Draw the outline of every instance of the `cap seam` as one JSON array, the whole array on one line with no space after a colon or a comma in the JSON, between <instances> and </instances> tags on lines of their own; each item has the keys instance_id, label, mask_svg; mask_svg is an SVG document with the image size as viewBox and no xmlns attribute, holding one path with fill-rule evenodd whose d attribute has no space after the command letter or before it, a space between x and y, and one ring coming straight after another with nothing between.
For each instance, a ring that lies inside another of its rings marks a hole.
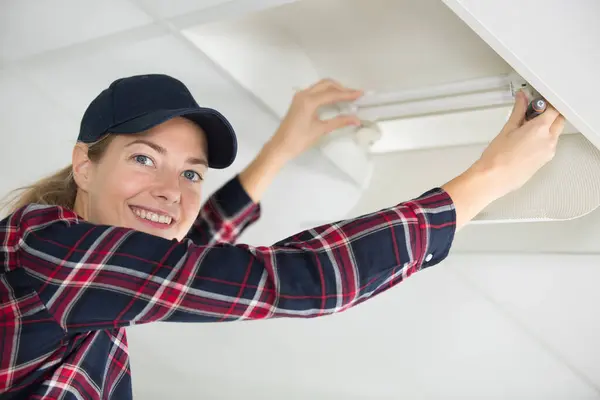
<instances>
[{"instance_id":1,"label":"cap seam","mask_svg":"<svg viewBox=\"0 0 600 400\"><path fill-rule=\"evenodd\" d=\"M114 86L111 90L111 114L112 120L110 126L113 126L115 123L115 109L116 111L115 104L115 89Z\"/></svg>"}]
</instances>

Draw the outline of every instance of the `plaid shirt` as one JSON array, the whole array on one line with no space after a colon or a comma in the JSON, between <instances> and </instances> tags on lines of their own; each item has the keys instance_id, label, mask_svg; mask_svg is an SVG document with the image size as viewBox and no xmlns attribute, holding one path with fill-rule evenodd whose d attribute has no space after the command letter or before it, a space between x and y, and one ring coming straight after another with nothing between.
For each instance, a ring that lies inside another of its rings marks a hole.
<instances>
[{"instance_id":1,"label":"plaid shirt","mask_svg":"<svg viewBox=\"0 0 600 400\"><path fill-rule=\"evenodd\" d=\"M169 240L129 229L89 224L70 210L55 206L30 205L19 210L0 223L0 299L0 327L2 342L0 349L0 392L2 398L55 399L128 399L132 397L131 380L125 327L155 321L190 322L209 322L286 317L316 317L343 311L398 284L413 273L443 260L448 254L455 233L455 209L450 197L440 188L429 191L418 198L365 216L307 230L270 246L258 247L232 244L244 228L258 219L260 212L236 177L214 194L204 206L194 227L185 241Z\"/></svg>"}]
</instances>

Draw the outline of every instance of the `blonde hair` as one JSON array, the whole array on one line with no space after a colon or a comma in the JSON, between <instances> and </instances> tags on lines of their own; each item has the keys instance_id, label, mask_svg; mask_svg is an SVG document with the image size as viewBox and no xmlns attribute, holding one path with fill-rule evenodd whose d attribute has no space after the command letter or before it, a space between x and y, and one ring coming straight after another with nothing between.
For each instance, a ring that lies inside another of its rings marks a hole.
<instances>
[{"instance_id":1,"label":"blonde hair","mask_svg":"<svg viewBox=\"0 0 600 400\"><path fill-rule=\"evenodd\" d=\"M78 188L73 175L73 164L63 168L51 175L43 178L30 185L19 188L11 192L13 197L9 200L4 202L0 209L4 209L8 208L8 214L12 213L24 206L31 204L53 205L73 209L74 206ZM98 162L104 155L108 146L114 137L114 135L105 135L99 140L88 145L88 157L93 162Z\"/></svg>"}]
</instances>

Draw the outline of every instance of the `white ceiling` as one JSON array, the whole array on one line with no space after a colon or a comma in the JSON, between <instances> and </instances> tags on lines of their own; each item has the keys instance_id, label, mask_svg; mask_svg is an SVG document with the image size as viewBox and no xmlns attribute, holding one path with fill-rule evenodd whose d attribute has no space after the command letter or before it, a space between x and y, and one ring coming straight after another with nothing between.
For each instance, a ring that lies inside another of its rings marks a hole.
<instances>
[{"instance_id":1,"label":"white ceiling","mask_svg":"<svg viewBox=\"0 0 600 400\"><path fill-rule=\"evenodd\" d=\"M514 252L598 253L600 211L585 218L565 223L468 227L458 235L454 251L487 253L468 255L453 254L444 264L417 274L398 288L343 314L316 320L282 320L234 324L194 325L158 324L136 327L130 331L134 389L140 399L156 399L168 397L249 398L277 398L494 398L585 399L600 398L600 371L596 366L600 348L600 318L594 308L600 299L594 286L600 276L597 255L542 255L516 256ZM169 73L185 81L201 103L218 108L230 117L240 136L240 156L230 170L212 172L206 185L209 193L249 162L278 125L273 113L184 37L180 31L201 31L215 22L245 19L249 11L267 10L251 18L280 20L280 27L300 42L319 63L318 73L369 89L394 89L505 72L509 66L438 0L416 0L361 2L357 0L230 0L138 0L123 1L63 0L0 0L0 136L2 140L0 195L68 163L82 113L91 99L114 79L127 75L151 72ZM325 220L378 207L377 202L360 202L361 192L318 152L310 152L286 169L270 189L263 203L264 217L243 239L252 244L268 244L301 229L307 221ZM440 177L403 169L436 158L450 175L467 157L453 162L444 148L378 156L372 192L404 200L440 183ZM332 25L332 34L326 38L310 27ZM407 35L401 43L390 40L398 28ZM357 30L353 39L345 35L344 22ZM367 22L380 15L386 17L375 24ZM375 32L381 40L366 41ZM269 7L287 3L291 3L276 10ZM502 256L492 252L513 252Z\"/></svg>"}]
</instances>

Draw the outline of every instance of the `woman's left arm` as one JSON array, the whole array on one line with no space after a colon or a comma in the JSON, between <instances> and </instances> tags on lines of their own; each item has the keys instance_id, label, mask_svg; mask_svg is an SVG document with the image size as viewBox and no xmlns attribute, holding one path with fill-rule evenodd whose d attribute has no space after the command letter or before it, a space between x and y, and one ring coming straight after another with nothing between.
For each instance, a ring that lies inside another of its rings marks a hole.
<instances>
[{"instance_id":1,"label":"woman's left arm","mask_svg":"<svg viewBox=\"0 0 600 400\"><path fill-rule=\"evenodd\" d=\"M192 240L197 245L210 245L222 243L234 244L243 231L260 218L260 204L253 201L243 186L239 174L225 184L212 195L202 207L195 222L185 238Z\"/></svg>"},{"instance_id":2,"label":"woman's left arm","mask_svg":"<svg viewBox=\"0 0 600 400\"><path fill-rule=\"evenodd\" d=\"M262 149L254 160L238 175L233 178L213 194L203 206L192 228L186 237L198 245L210 245L220 243L234 244L243 231L260 218L260 201L264 193L275 177L288 161L284 156L285 152L280 151L276 142L270 141Z\"/></svg>"},{"instance_id":3,"label":"woman's left arm","mask_svg":"<svg viewBox=\"0 0 600 400\"><path fill-rule=\"evenodd\" d=\"M260 217L260 202L264 194L275 178L285 165L313 146L318 138L313 135L309 126L285 120L295 121L299 118L286 118L274 135L264 146L252 162L238 175L213 194L202 208L196 221L191 230L186 237L190 239L197 245L210 245L220 243L234 244L243 231ZM325 88L333 86L339 90L348 92L352 98L357 97L361 93L357 91L349 91L336 82L324 80L316 84L317 88L321 86ZM348 116L329 121L329 130L346 125L351 121L358 124L356 117ZM290 109L290 113L294 113L294 109ZM313 122L309 120L304 122Z\"/></svg>"},{"instance_id":4,"label":"woman's left arm","mask_svg":"<svg viewBox=\"0 0 600 400\"><path fill-rule=\"evenodd\" d=\"M221 243L234 244L240 234L260 216L260 200L281 169L288 163L313 146L324 134L349 125L360 125L360 120L353 115L341 116L315 124L315 116L306 114L306 106L313 105L320 101L353 101L361 96L363 92L346 88L334 80L323 79L298 95L301 106L291 107L274 135L263 147L254 160L237 176L220 189L210 198L202 209L195 224L186 237L198 245L209 245Z\"/></svg>"}]
</instances>

